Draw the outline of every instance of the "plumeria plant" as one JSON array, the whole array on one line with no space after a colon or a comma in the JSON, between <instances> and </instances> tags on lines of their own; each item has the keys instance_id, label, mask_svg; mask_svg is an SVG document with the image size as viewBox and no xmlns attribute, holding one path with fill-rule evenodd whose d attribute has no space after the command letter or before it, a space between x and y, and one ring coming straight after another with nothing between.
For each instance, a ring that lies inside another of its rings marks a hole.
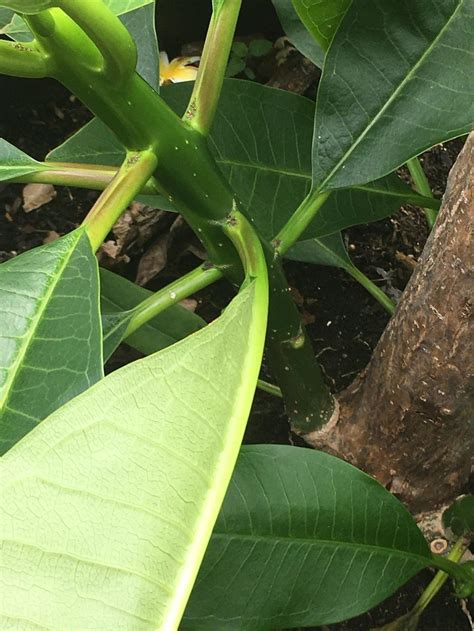
<instances>
[{"instance_id":1,"label":"plumeria plant","mask_svg":"<svg viewBox=\"0 0 474 631\"><path fill-rule=\"evenodd\" d=\"M10 38L0 40L0 72L19 77L51 77L63 83L96 117L39 163L5 141L0 143L0 179L11 182L42 182L103 191L79 227L56 241L17 256L0 266L0 395L2 590L0 616L5 629L274 629L332 623L367 611L428 565L451 574L461 595L473 592L473 567L434 555L407 510L373 479L341 460L321 452L283 445L240 446L256 385L282 395L294 431L303 433L327 426L337 403L325 384L283 272L282 258L343 267L391 313L395 307L389 298L352 264L341 240L341 229L390 215L405 201L424 207L432 224L440 202L432 197L416 156L431 145L468 132L473 103L466 87L466 68L472 53L472 0L274 1L293 43L324 68L316 102L252 82L224 79L241 1L213 0L213 12L195 82L160 87L159 61L165 83L177 72L191 79L193 59L170 63L158 53L152 0L0 0L1 31ZM129 203L141 196L158 208L181 213L206 248L209 261L153 294L106 270L99 270L95 253ZM224 276L237 294L219 318L209 324L180 305L180 301ZM104 377L103 364L124 339L147 356ZM263 351L279 386L258 381ZM406 162L418 189L413 190L393 172ZM464 527L454 561L468 540Z\"/></svg>"}]
</instances>

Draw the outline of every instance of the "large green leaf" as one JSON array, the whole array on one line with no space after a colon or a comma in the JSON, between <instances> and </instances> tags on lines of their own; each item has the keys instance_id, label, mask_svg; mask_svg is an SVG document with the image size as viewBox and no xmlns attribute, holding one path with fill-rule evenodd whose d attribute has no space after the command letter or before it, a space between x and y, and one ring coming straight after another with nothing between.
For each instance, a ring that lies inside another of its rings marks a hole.
<instances>
[{"instance_id":1,"label":"large green leaf","mask_svg":"<svg viewBox=\"0 0 474 631\"><path fill-rule=\"evenodd\" d=\"M287 446L268 445L243 447L181 627L195 631L202 629L234 631L273 629L329 624L360 614L380 602L431 561L429 549L414 521L402 504L373 479L345 462L321 452Z\"/></svg>"},{"instance_id":2,"label":"large green leaf","mask_svg":"<svg viewBox=\"0 0 474 631\"><path fill-rule=\"evenodd\" d=\"M63 629L176 629L209 539L235 463L257 379L265 335L266 297L257 279L236 297L220 318L201 331L167 349L118 370L60 409L20 442L2 459L0 532L3 543L1 576L2 592L0 620L9 625Z\"/></svg>"},{"instance_id":3,"label":"large green leaf","mask_svg":"<svg viewBox=\"0 0 474 631\"><path fill-rule=\"evenodd\" d=\"M136 306L152 295L151 291L144 289L122 277L102 268L100 272L101 286L101 301L103 316L104 340L104 358L107 358L121 341L126 328ZM194 313L177 304L170 307L152 319L127 338L127 343L145 354L150 354L171 345L206 325L205 321Z\"/></svg>"},{"instance_id":4,"label":"large green leaf","mask_svg":"<svg viewBox=\"0 0 474 631\"><path fill-rule=\"evenodd\" d=\"M272 238L283 226L311 188L311 143L314 109L314 104L304 97L241 80L226 80L211 137L211 148L219 165L237 194L249 210L257 228L268 238ZM388 216L408 200L426 207L437 206L437 201L416 194L393 173L387 178L350 190L335 192L317 215L307 234L312 236L332 233L352 225L376 220ZM124 160L124 149L114 136L100 121L94 120L48 155L50 161L118 165ZM190 87L184 83L162 89L162 95L176 112L182 113L189 99ZM163 209L170 209L170 201L163 199L158 201Z\"/></svg>"},{"instance_id":5,"label":"large green leaf","mask_svg":"<svg viewBox=\"0 0 474 631\"><path fill-rule=\"evenodd\" d=\"M102 351L97 264L87 236L81 228L52 243L32 250L8 261L0 266L0 453L3 453L53 411L102 377Z\"/></svg>"},{"instance_id":6,"label":"large green leaf","mask_svg":"<svg viewBox=\"0 0 474 631\"><path fill-rule=\"evenodd\" d=\"M2 138L0 138L0 182L32 173L45 170L45 167L22 151Z\"/></svg>"},{"instance_id":7,"label":"large green leaf","mask_svg":"<svg viewBox=\"0 0 474 631\"><path fill-rule=\"evenodd\" d=\"M322 67L324 60L324 52L322 48L308 31L301 21L292 4L292 0L272 0L274 6L283 29L291 42L299 51L316 65Z\"/></svg>"},{"instance_id":8,"label":"large green leaf","mask_svg":"<svg viewBox=\"0 0 474 631\"><path fill-rule=\"evenodd\" d=\"M353 0L333 40L327 55L318 93L313 150L313 184L316 189L325 190L352 186L383 176L432 145L468 132L474 119L474 73L471 72L474 34L474 12L470 0Z\"/></svg>"},{"instance_id":9,"label":"large green leaf","mask_svg":"<svg viewBox=\"0 0 474 631\"><path fill-rule=\"evenodd\" d=\"M125 13L121 16L121 20L126 27L136 43L138 56L137 65L137 72L157 91L159 91L159 53L158 44L155 26L155 0L132 11Z\"/></svg>"},{"instance_id":10,"label":"large green leaf","mask_svg":"<svg viewBox=\"0 0 474 631\"><path fill-rule=\"evenodd\" d=\"M327 49L347 9L352 0L291 0L294 7L301 20L313 37L325 51Z\"/></svg>"}]
</instances>

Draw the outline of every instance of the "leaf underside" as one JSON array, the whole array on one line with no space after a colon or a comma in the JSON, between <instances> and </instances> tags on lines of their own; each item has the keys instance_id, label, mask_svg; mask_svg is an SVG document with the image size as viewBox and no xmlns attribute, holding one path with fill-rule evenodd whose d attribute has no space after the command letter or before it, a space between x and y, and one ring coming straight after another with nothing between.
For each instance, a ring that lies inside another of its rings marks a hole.
<instances>
[{"instance_id":1,"label":"leaf underside","mask_svg":"<svg viewBox=\"0 0 474 631\"><path fill-rule=\"evenodd\" d=\"M4 625L24 628L105 629L132 628L136 631L177 627L233 469L255 387L263 342L262 321L256 322L255 282L237 296L219 319L198 333L158 353L118 370L54 413L2 458L0 535L2 540L0 619Z\"/></svg>"}]
</instances>

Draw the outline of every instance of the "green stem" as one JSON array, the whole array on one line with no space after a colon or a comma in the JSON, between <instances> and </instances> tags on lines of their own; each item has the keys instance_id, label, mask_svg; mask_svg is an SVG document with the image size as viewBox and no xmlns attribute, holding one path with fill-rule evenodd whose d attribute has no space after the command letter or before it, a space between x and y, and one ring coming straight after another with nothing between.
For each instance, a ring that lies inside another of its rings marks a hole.
<instances>
[{"instance_id":1,"label":"green stem","mask_svg":"<svg viewBox=\"0 0 474 631\"><path fill-rule=\"evenodd\" d=\"M156 168L157 158L153 151L128 152L125 160L114 178L98 199L82 223L86 228L94 250L98 249L110 230L126 208L135 198Z\"/></svg>"},{"instance_id":2,"label":"green stem","mask_svg":"<svg viewBox=\"0 0 474 631\"><path fill-rule=\"evenodd\" d=\"M97 70L109 79L121 84L132 76L135 70L137 61L137 52L135 42L126 28L117 17L103 3L96 0L59 0L58 5L87 35L99 50L103 59Z\"/></svg>"},{"instance_id":3,"label":"green stem","mask_svg":"<svg viewBox=\"0 0 474 631\"><path fill-rule=\"evenodd\" d=\"M205 136L209 134L215 114L221 92L233 39L237 20L241 5L241 0L225 0L212 15L208 30L196 80L188 106L183 118L192 127Z\"/></svg>"},{"instance_id":4,"label":"green stem","mask_svg":"<svg viewBox=\"0 0 474 631\"><path fill-rule=\"evenodd\" d=\"M453 578L461 583L466 580L471 580L471 576L467 575L462 565L459 564L452 561L449 557L447 558L433 554L432 557L432 561L431 565L444 572L451 576Z\"/></svg>"},{"instance_id":5,"label":"green stem","mask_svg":"<svg viewBox=\"0 0 474 631\"><path fill-rule=\"evenodd\" d=\"M34 42L27 43L15 42L0 40L0 73L7 75L24 78L43 78L48 76L50 71L47 59L36 49Z\"/></svg>"},{"instance_id":6,"label":"green stem","mask_svg":"<svg viewBox=\"0 0 474 631\"><path fill-rule=\"evenodd\" d=\"M356 267L352 265L348 265L344 269L372 295L391 316L394 313L397 305L372 281L361 271Z\"/></svg>"},{"instance_id":7,"label":"green stem","mask_svg":"<svg viewBox=\"0 0 474 631\"><path fill-rule=\"evenodd\" d=\"M415 616L419 616L433 599L439 591L448 578L448 574L442 571L438 571L432 580L423 592L409 615ZM452 563L458 564L468 546L468 542L465 537L461 537L456 542L449 554L447 558Z\"/></svg>"},{"instance_id":8,"label":"green stem","mask_svg":"<svg viewBox=\"0 0 474 631\"><path fill-rule=\"evenodd\" d=\"M276 253L281 256L296 242L313 220L319 210L324 204L328 198L331 192L330 191L322 193L312 192L305 198L289 220L272 241L275 248Z\"/></svg>"},{"instance_id":9,"label":"green stem","mask_svg":"<svg viewBox=\"0 0 474 631\"><path fill-rule=\"evenodd\" d=\"M205 264L181 277L161 290L155 293L141 303L134 309L134 313L127 327L124 338L129 336L151 319L169 307L183 300L192 294L206 287L222 277L222 272L216 268Z\"/></svg>"},{"instance_id":10,"label":"green stem","mask_svg":"<svg viewBox=\"0 0 474 631\"><path fill-rule=\"evenodd\" d=\"M123 87L94 73L84 63L76 64L78 56L93 58L90 40L69 17L60 12L48 16L54 28L33 16L28 16L28 22L45 52L54 59L55 76L113 131L121 143L130 150L152 149L158 157L158 165L155 176L161 188L191 226L206 248L212 262L235 283L240 283L242 276L242 266L236 249L222 231L227 216L236 206L234 194L219 169L202 134L177 117L152 88L136 74ZM313 421L318 427L330 417L334 404L316 361L296 307L289 294L289 289L278 259L274 259L274 251L265 243L265 252L272 284L269 321L270 333L267 339L267 351L275 369L275 376L284 394L286 407L292 420L296 411L301 431L311 431Z\"/></svg>"},{"instance_id":11,"label":"green stem","mask_svg":"<svg viewBox=\"0 0 474 631\"><path fill-rule=\"evenodd\" d=\"M257 386L259 389L279 398L283 398L283 396L280 388L277 386L261 379L258 379Z\"/></svg>"},{"instance_id":12,"label":"green stem","mask_svg":"<svg viewBox=\"0 0 474 631\"><path fill-rule=\"evenodd\" d=\"M118 168L101 165L95 165L75 163L45 162L39 162L44 170L35 172L9 180L10 183L40 183L102 191L109 185L118 172ZM164 195L155 178L151 177L144 185L139 193L142 195Z\"/></svg>"},{"instance_id":13,"label":"green stem","mask_svg":"<svg viewBox=\"0 0 474 631\"><path fill-rule=\"evenodd\" d=\"M414 157L406 163L414 183L415 189L421 194L427 197L434 197L432 191L425 173L418 157ZM423 208L430 231L434 226L437 216L437 211L430 208Z\"/></svg>"}]
</instances>

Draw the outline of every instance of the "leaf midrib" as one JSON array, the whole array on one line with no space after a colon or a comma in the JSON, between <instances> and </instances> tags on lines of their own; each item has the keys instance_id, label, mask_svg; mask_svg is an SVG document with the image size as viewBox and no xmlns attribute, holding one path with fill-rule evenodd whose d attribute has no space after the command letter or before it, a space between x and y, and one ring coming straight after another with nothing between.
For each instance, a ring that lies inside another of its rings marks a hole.
<instances>
[{"instance_id":1,"label":"leaf midrib","mask_svg":"<svg viewBox=\"0 0 474 631\"><path fill-rule=\"evenodd\" d=\"M61 280L62 274L84 232L80 231L66 256L63 261L57 269L55 276L44 296L29 328L29 332L24 338L15 360L9 371L9 375L3 388L4 394L0 399L0 412L4 410L10 400L12 390L12 386L17 376L30 345L32 339L36 333L45 311L49 303L49 300L56 287Z\"/></svg>"},{"instance_id":2,"label":"leaf midrib","mask_svg":"<svg viewBox=\"0 0 474 631\"><path fill-rule=\"evenodd\" d=\"M425 60L453 21L465 0L461 0L446 23L407 74L406 74L401 82L377 114L358 137L356 141L351 146L331 171L315 190L319 192L326 190L326 186L338 171L343 164L363 140L367 134L379 120L386 110L393 102L397 97L400 92L411 79L420 66ZM318 108L316 104L316 113ZM318 96L317 102L320 97Z\"/></svg>"},{"instance_id":3,"label":"leaf midrib","mask_svg":"<svg viewBox=\"0 0 474 631\"><path fill-rule=\"evenodd\" d=\"M269 541L291 543L301 543L314 546L341 547L345 547L368 550L372 552L376 551L392 555L403 557L409 557L423 562L428 565L431 560L430 556L425 557L417 553L388 548L385 546L331 540L319 539L313 539L305 537L292 537L288 535L261 535L218 532L214 531L211 538L221 538L268 542Z\"/></svg>"}]
</instances>

